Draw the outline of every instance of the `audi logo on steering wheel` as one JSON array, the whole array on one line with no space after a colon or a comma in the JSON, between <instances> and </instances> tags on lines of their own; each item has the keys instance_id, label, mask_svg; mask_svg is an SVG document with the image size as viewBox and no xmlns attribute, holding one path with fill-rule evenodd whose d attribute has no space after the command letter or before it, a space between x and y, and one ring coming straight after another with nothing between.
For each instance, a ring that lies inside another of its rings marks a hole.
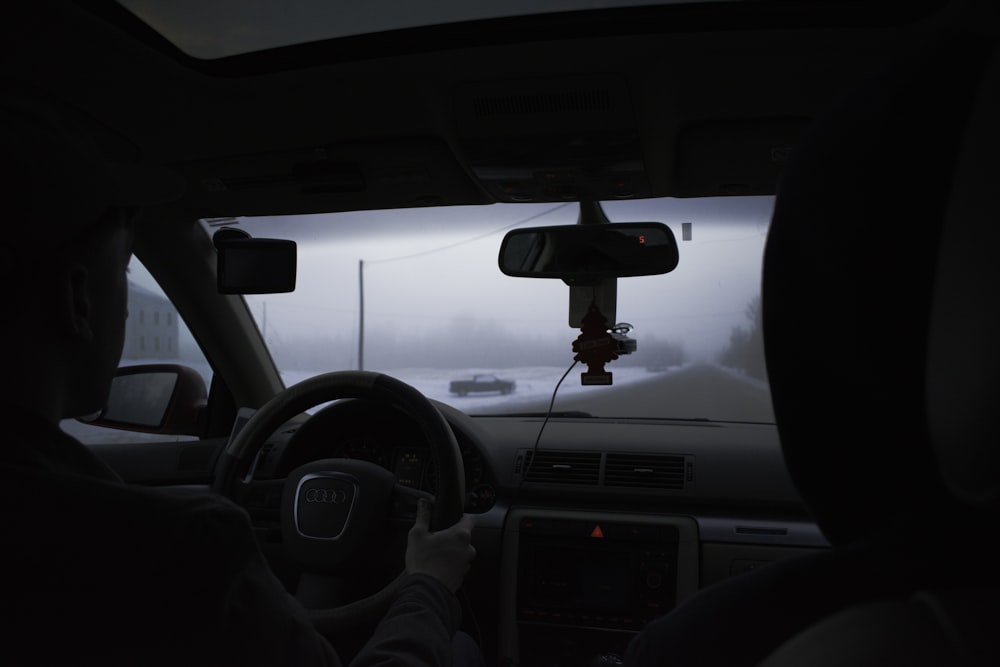
<instances>
[{"instance_id":1,"label":"audi logo on steering wheel","mask_svg":"<svg viewBox=\"0 0 1000 667\"><path fill-rule=\"evenodd\" d=\"M347 495L345 491L333 488L312 488L305 492L305 502L310 503L319 503L340 504L347 501Z\"/></svg>"}]
</instances>

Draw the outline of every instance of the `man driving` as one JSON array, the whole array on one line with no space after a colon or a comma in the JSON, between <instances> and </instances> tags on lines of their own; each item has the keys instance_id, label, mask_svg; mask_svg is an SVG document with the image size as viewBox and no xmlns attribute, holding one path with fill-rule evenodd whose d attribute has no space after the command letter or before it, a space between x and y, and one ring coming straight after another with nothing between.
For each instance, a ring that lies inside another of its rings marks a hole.
<instances>
[{"instance_id":1,"label":"man driving","mask_svg":"<svg viewBox=\"0 0 1000 667\"><path fill-rule=\"evenodd\" d=\"M14 664L107 664L318 665L342 662L328 640L316 632L307 614L272 573L255 540L247 513L229 500L212 494L183 494L126 484L88 449L59 429L59 421L103 409L122 349L127 311L127 269L132 247L132 209L165 202L179 195L175 182L159 173L108 162L80 126L34 100L14 95L0 103L0 148L6 165L3 198L8 220L0 244L0 267L7 296L0 333L7 356L2 410L6 433L0 455L0 500L3 508L4 596L2 656ZM447 530L429 531L430 508L422 503L408 540L405 576L385 616L352 664L451 665L460 608L454 595L474 557L469 515Z\"/></svg>"}]
</instances>

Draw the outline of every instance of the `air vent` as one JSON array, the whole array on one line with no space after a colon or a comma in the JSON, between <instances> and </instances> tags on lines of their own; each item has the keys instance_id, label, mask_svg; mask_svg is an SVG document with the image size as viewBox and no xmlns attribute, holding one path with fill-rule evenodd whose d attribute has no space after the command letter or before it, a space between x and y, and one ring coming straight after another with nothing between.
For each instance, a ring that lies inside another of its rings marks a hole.
<instances>
[{"instance_id":1,"label":"air vent","mask_svg":"<svg viewBox=\"0 0 1000 667\"><path fill-rule=\"evenodd\" d=\"M529 451L526 458L526 481L534 483L568 484L579 485L598 485L601 461L601 453L549 451L536 451L533 456Z\"/></svg>"},{"instance_id":2,"label":"air vent","mask_svg":"<svg viewBox=\"0 0 1000 667\"><path fill-rule=\"evenodd\" d=\"M479 117L492 116L586 112L607 112L611 107L611 98L607 91L598 90L594 91L570 91L554 93L527 94L477 97L472 100L474 113Z\"/></svg>"},{"instance_id":3,"label":"air vent","mask_svg":"<svg viewBox=\"0 0 1000 667\"><path fill-rule=\"evenodd\" d=\"M686 474L685 457L676 455L641 454L607 453L605 476L605 486L683 490L685 482Z\"/></svg>"}]
</instances>

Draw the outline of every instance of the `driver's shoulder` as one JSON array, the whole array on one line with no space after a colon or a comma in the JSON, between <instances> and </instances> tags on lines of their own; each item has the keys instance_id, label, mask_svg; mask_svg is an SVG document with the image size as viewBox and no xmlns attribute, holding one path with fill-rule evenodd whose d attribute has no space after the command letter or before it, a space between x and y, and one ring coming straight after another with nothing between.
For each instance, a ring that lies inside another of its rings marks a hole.
<instances>
[{"instance_id":1,"label":"driver's shoulder","mask_svg":"<svg viewBox=\"0 0 1000 667\"><path fill-rule=\"evenodd\" d=\"M7 535L20 533L20 540L31 534L42 543L72 540L76 549L84 549L87 543L106 549L115 542L128 543L128 550L183 548L181 543L195 541L217 545L246 548L254 540L249 518L243 509L224 497L205 491L183 487L148 487L90 475L31 466L0 465L0 501L10 529Z\"/></svg>"}]
</instances>

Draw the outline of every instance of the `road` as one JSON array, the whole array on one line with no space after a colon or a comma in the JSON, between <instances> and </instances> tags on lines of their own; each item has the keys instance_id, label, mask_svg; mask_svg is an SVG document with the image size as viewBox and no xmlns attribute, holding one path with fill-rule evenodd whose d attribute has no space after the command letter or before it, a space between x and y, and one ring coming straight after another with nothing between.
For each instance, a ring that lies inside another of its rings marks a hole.
<instances>
[{"instance_id":1,"label":"road","mask_svg":"<svg viewBox=\"0 0 1000 667\"><path fill-rule=\"evenodd\" d=\"M774 422L770 398L766 385L758 380L709 364L697 364L663 373L649 373L649 379L614 388L607 392L596 389L585 394L557 397L554 411L580 410L601 417L668 416L733 421ZM546 411L546 402L517 407L526 411ZM579 381L579 375L574 372L564 382ZM612 363L607 370L614 371Z\"/></svg>"}]
</instances>

